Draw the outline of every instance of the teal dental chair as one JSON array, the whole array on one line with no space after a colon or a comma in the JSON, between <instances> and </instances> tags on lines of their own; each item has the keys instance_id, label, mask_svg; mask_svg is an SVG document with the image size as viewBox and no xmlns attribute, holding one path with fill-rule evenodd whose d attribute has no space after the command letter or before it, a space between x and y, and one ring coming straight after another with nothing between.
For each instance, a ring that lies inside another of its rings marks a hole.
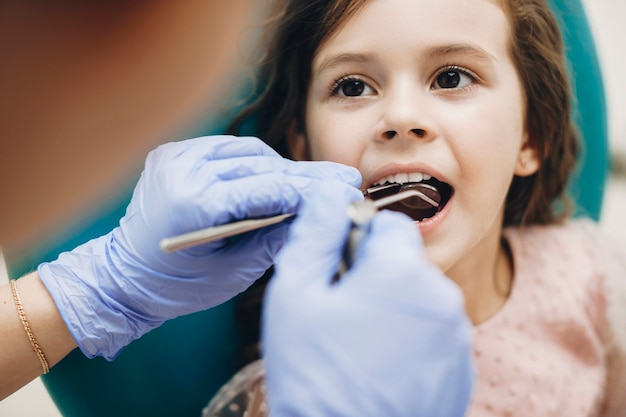
<instances>
[{"instance_id":1,"label":"teal dental chair","mask_svg":"<svg viewBox=\"0 0 626 417\"><path fill-rule=\"evenodd\" d=\"M113 363L100 358L88 360L76 349L42 378L49 393L63 415L68 417L153 416L197 417L215 392L237 370L236 351L238 340L234 312L234 300L215 308L171 321L128 346ZM585 139L582 161L571 191L578 204L578 213L597 219L600 213L608 167L607 131L605 99L599 63L586 15L579 0L553 0L551 4L562 22L576 100L576 118ZM63 242L20 261L20 265L12 265L12 275L18 276L35 267L38 263L56 258L58 254L111 230L123 215L130 198L130 189L114 208L102 214L83 229ZM199 132L199 134L220 133L226 121Z\"/></svg>"}]
</instances>

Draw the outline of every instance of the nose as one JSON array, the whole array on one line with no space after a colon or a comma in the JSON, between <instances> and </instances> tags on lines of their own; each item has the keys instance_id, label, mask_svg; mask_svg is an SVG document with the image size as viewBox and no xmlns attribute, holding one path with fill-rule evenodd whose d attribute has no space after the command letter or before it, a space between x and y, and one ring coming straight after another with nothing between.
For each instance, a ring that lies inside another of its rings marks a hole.
<instances>
[{"instance_id":1,"label":"nose","mask_svg":"<svg viewBox=\"0 0 626 417\"><path fill-rule=\"evenodd\" d=\"M418 87L410 87L405 84L402 88L398 87L393 91L389 90L381 103L382 116L380 122L377 137L384 141L404 139L416 139L427 140L436 137L436 126L433 118L432 109L433 103L429 103L428 98L428 93Z\"/></svg>"},{"instance_id":2,"label":"nose","mask_svg":"<svg viewBox=\"0 0 626 417\"><path fill-rule=\"evenodd\" d=\"M420 128L416 128L414 129L410 129L409 132L410 133L408 136L412 135L419 138L424 138L427 134L426 130ZM383 137L387 139L392 139L397 136L399 136L399 135L398 131L394 130L388 130L384 132L383 133Z\"/></svg>"}]
</instances>

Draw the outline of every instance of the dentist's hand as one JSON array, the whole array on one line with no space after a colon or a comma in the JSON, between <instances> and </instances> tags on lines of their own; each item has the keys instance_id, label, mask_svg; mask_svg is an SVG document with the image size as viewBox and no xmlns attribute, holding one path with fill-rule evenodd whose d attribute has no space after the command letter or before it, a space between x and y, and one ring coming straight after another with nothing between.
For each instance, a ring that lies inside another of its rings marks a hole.
<instances>
[{"instance_id":1,"label":"dentist's hand","mask_svg":"<svg viewBox=\"0 0 626 417\"><path fill-rule=\"evenodd\" d=\"M326 188L303 207L292 227L290 240L280 254L275 276L270 282L266 295L263 320L263 349L267 376L269 405L273 417L337 416L440 417L463 417L469 401L473 382L472 350L472 327L465 313L462 293L451 281L425 259L421 239L412 221L399 213L381 212L373 220L371 232L363 241L355 264L337 284L331 285L331 280L338 267L349 224L346 212L347 202L341 191Z\"/></svg>"},{"instance_id":2,"label":"dentist's hand","mask_svg":"<svg viewBox=\"0 0 626 417\"><path fill-rule=\"evenodd\" d=\"M145 167L126 212L118 227L108 234L61 255L56 261L40 265L37 272L52 295L66 323L82 351L89 357L98 355L110 359L115 357L122 347L169 319L215 306L245 290L273 264L276 255L286 239L289 224L280 224L244 235L236 244L229 244L224 240L168 254L162 252L158 244L163 238L241 219L267 216L298 211L304 195L314 183L340 183L343 188L357 194L360 177L357 170L336 164L320 162L295 162L283 158L258 139L220 136L200 138L162 145L148 155Z\"/></svg>"}]
</instances>

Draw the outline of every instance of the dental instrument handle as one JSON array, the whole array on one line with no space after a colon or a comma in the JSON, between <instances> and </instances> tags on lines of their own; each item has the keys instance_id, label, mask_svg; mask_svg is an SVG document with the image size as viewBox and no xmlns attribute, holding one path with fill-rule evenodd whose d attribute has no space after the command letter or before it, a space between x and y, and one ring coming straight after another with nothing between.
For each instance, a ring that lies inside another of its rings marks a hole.
<instances>
[{"instance_id":1,"label":"dental instrument handle","mask_svg":"<svg viewBox=\"0 0 626 417\"><path fill-rule=\"evenodd\" d=\"M295 216L295 213L288 213L261 219L247 219L223 225L203 229L172 237L161 239L160 246L164 252L169 253L221 239L238 235L246 232L255 230L278 223Z\"/></svg>"}]
</instances>

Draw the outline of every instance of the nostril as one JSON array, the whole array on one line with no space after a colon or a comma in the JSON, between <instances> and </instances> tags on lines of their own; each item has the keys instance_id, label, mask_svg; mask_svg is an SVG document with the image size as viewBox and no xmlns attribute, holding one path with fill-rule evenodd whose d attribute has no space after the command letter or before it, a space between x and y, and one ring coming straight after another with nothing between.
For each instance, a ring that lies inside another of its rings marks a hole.
<instances>
[{"instance_id":1,"label":"nostril","mask_svg":"<svg viewBox=\"0 0 626 417\"><path fill-rule=\"evenodd\" d=\"M411 129L411 132L415 134L416 135L421 138L425 136L426 134L425 130L421 129Z\"/></svg>"},{"instance_id":2,"label":"nostril","mask_svg":"<svg viewBox=\"0 0 626 417\"><path fill-rule=\"evenodd\" d=\"M389 139L391 139L395 137L397 133L396 131L391 130L383 133L384 138Z\"/></svg>"}]
</instances>

